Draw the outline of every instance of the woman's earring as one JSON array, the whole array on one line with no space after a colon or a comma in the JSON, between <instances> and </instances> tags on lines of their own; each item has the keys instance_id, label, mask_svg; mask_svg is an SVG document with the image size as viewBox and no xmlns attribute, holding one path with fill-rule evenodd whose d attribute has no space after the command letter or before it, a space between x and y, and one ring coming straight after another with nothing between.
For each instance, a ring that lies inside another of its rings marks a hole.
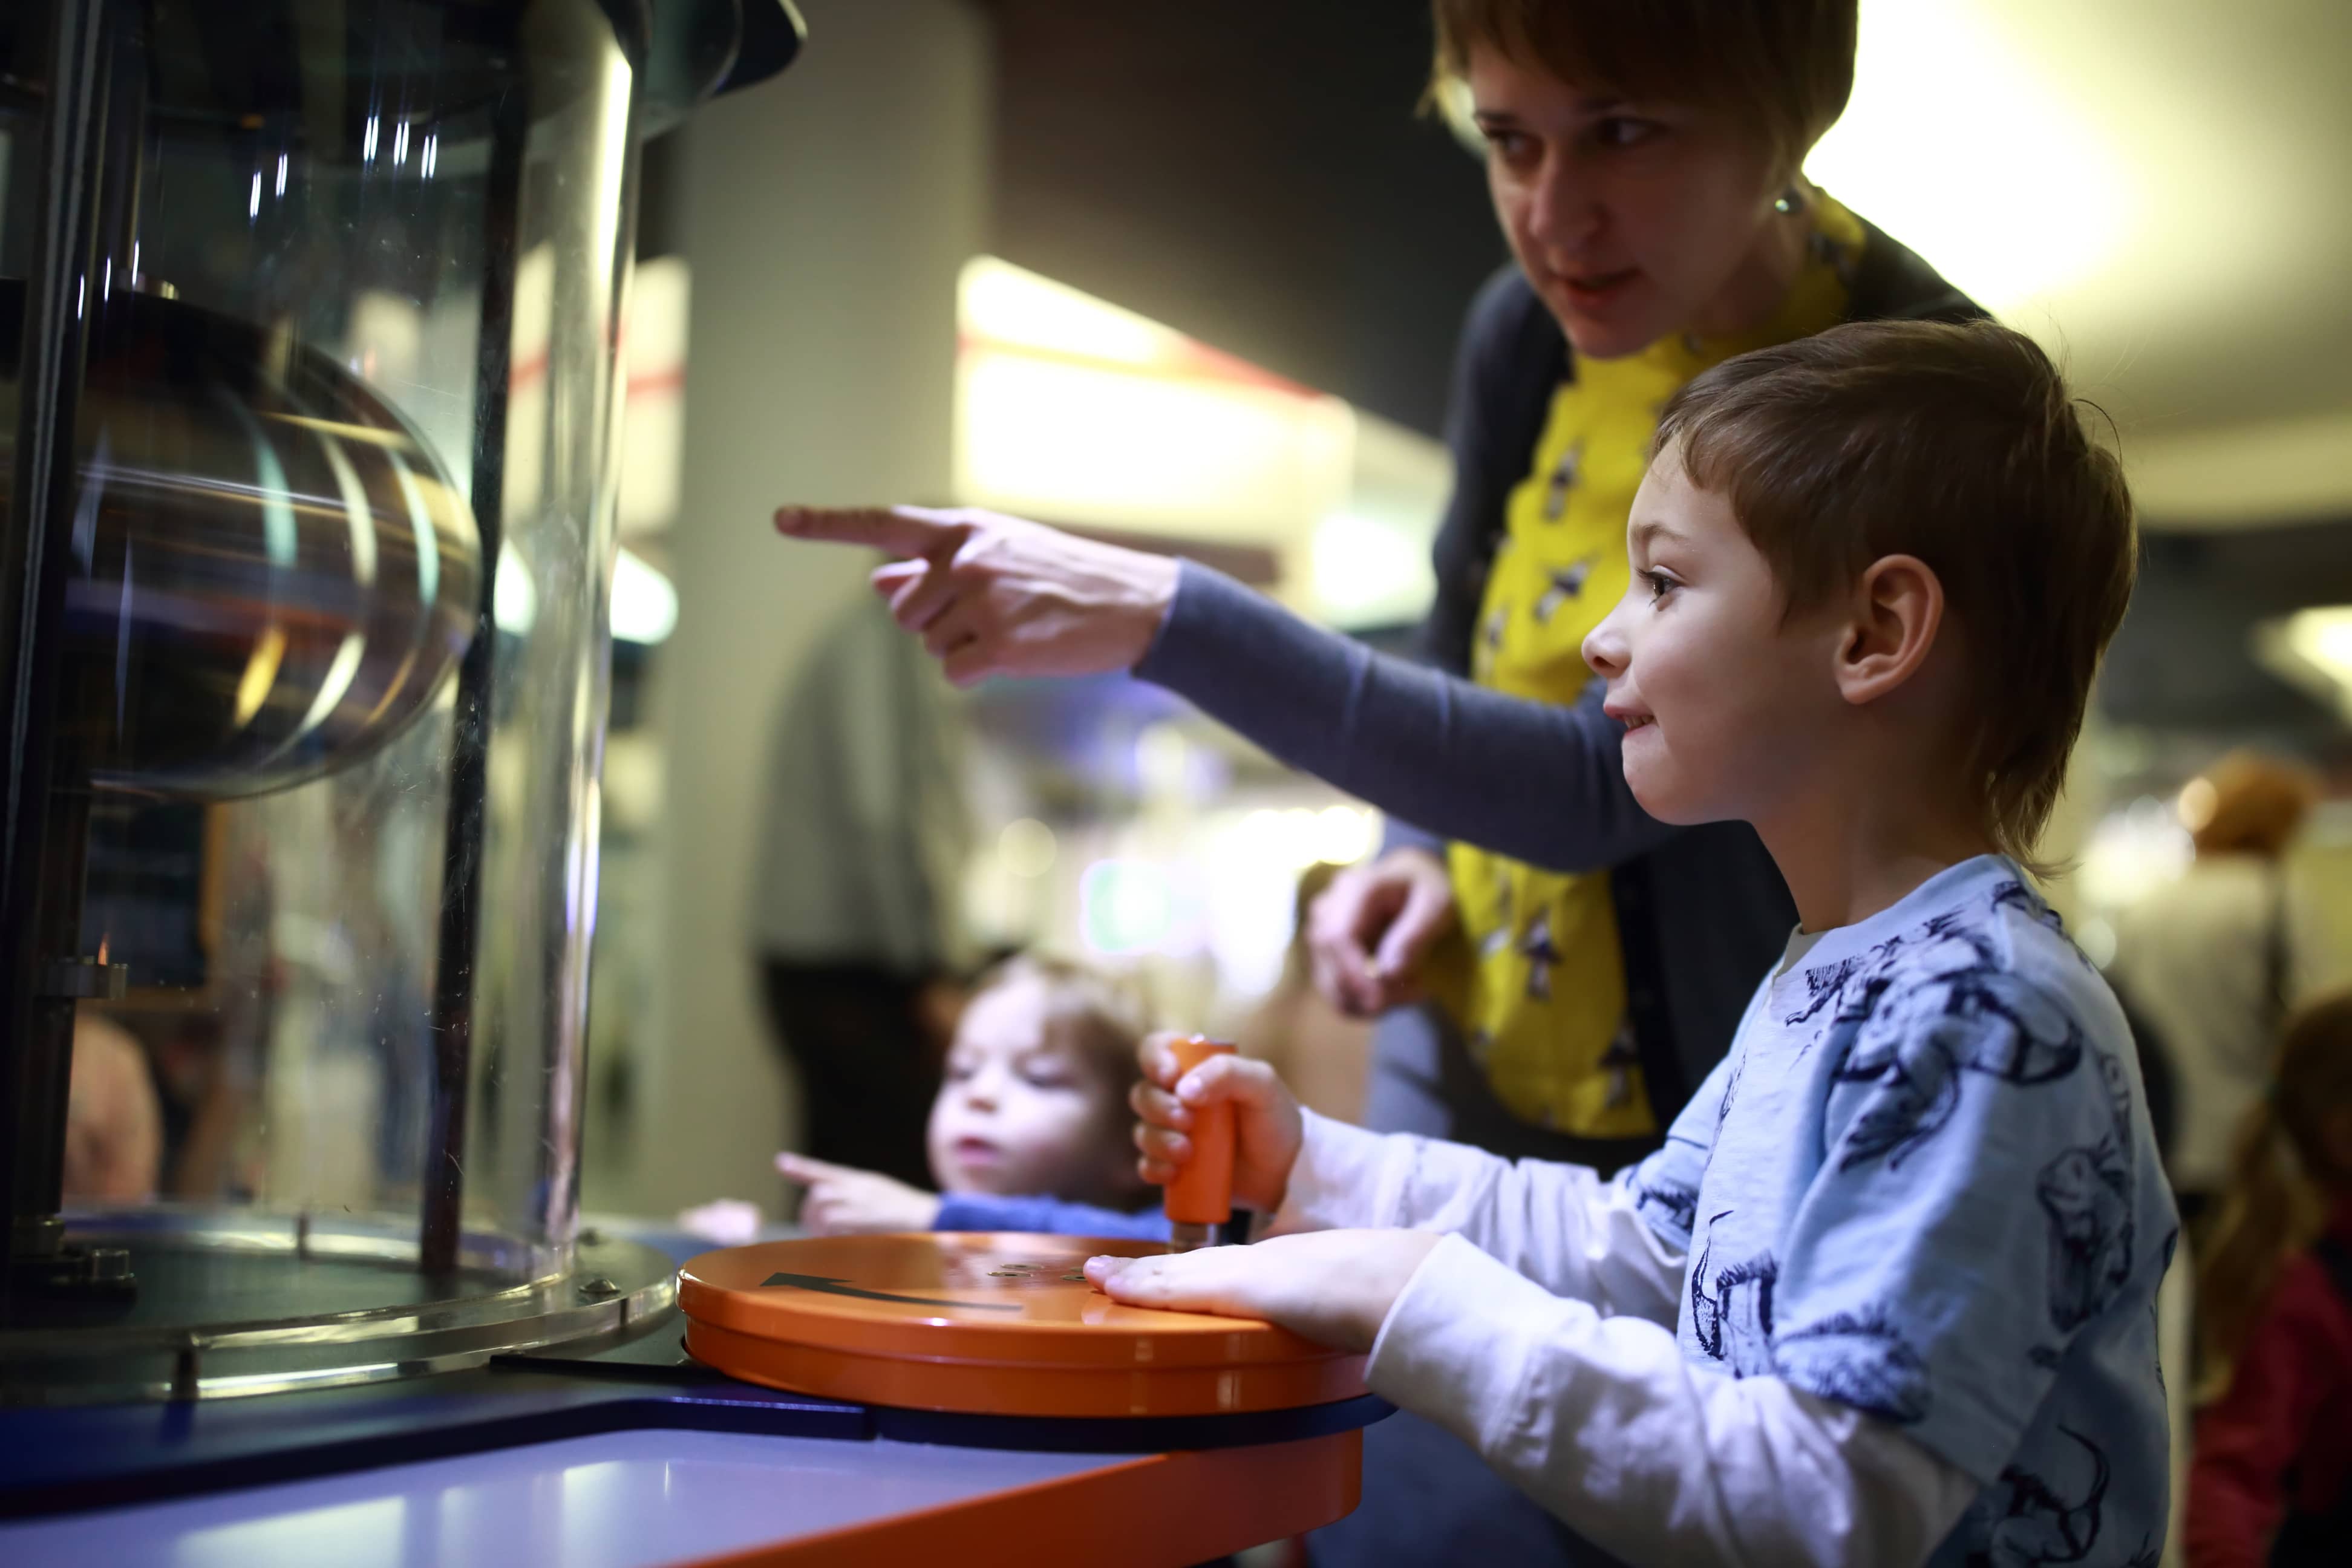
<instances>
[{"instance_id":1,"label":"woman's earring","mask_svg":"<svg viewBox=\"0 0 2352 1568\"><path fill-rule=\"evenodd\" d=\"M1774 202L1774 211L1783 215L1790 215L1804 211L1805 200L1799 187L1791 184Z\"/></svg>"}]
</instances>

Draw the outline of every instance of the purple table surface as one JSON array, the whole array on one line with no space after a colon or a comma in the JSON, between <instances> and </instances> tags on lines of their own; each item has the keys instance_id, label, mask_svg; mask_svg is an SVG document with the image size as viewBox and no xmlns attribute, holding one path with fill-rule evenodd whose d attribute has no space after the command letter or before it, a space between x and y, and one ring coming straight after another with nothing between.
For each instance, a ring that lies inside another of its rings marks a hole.
<instances>
[{"instance_id":1,"label":"purple table surface","mask_svg":"<svg viewBox=\"0 0 2352 1568\"><path fill-rule=\"evenodd\" d=\"M1047 1453L670 1430L619 1432L0 1526L0 1562L11 1568L519 1568L541 1563L572 1568L652 1568L760 1546L1126 1463L1129 1456Z\"/></svg>"}]
</instances>

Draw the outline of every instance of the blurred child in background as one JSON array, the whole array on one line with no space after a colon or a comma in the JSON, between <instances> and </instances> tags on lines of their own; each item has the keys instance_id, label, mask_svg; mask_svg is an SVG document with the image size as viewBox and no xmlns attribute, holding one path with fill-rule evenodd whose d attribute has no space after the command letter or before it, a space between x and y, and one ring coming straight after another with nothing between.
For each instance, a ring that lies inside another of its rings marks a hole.
<instances>
[{"instance_id":1,"label":"blurred child in background","mask_svg":"<svg viewBox=\"0 0 2352 1568\"><path fill-rule=\"evenodd\" d=\"M1033 955L1013 958L982 977L956 1030L928 1124L928 1155L937 1191L787 1152L775 1156L778 1171L806 1188L800 1221L812 1233L829 1235L926 1230L1008 1230L1166 1239L1167 1221L1156 1208L1135 1213L1150 1191L1138 1175L1127 1098L1139 1075L1138 1048L1149 1025L1139 1005L1109 980L1074 964Z\"/></svg>"},{"instance_id":2,"label":"blurred child in background","mask_svg":"<svg viewBox=\"0 0 2352 1568\"><path fill-rule=\"evenodd\" d=\"M2196 1568L2230 1564L2343 1563L2352 1543L2352 993L2311 1006L2288 1025L2273 1082L2244 1118L2211 1247L2200 1274L2199 1335L2210 1382L2221 1395L2198 1416L2186 1531L2188 1560Z\"/></svg>"}]
</instances>

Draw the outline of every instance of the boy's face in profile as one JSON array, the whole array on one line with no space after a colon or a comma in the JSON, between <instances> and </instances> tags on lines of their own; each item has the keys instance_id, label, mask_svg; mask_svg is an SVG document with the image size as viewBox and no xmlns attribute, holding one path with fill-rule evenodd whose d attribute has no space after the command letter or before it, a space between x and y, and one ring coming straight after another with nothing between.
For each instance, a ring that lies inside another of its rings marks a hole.
<instances>
[{"instance_id":1,"label":"boy's face in profile","mask_svg":"<svg viewBox=\"0 0 2352 1568\"><path fill-rule=\"evenodd\" d=\"M1587 663L1609 682L1605 712L1626 725L1622 763L1628 785L1643 808L1662 821L1681 825L1730 819L1755 821L1800 786L1802 770L1819 758L1834 725L1849 712L1832 675L1843 626L1831 608L1783 618L1785 597L1768 562L1741 528L1727 498L1694 487L1672 448L1654 460L1631 508L1627 535L1633 577L1625 596L1582 646Z\"/></svg>"},{"instance_id":2,"label":"boy's face in profile","mask_svg":"<svg viewBox=\"0 0 2352 1568\"><path fill-rule=\"evenodd\" d=\"M966 1008L947 1059L944 1082L931 1110L928 1132L929 1162L942 1192L1052 1196L1076 1201L1105 1202L1133 1185L1133 1152L1128 1139L1122 1089L1101 1065L1061 1039L1052 1022L1045 985L1032 977L1017 976L980 994Z\"/></svg>"}]
</instances>

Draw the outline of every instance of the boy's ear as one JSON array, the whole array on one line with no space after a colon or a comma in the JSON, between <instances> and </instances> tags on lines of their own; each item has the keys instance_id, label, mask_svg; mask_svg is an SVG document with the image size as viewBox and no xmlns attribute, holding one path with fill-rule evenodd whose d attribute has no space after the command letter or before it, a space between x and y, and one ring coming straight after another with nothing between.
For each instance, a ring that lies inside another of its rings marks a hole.
<instances>
[{"instance_id":1,"label":"boy's ear","mask_svg":"<svg viewBox=\"0 0 2352 1568\"><path fill-rule=\"evenodd\" d=\"M1877 559L1862 574L1853 589L1846 634L1837 652L1835 677L1843 699L1857 706L1883 699L1914 678L1936 644L1945 607L1944 592L1935 572L1915 555L1898 554Z\"/></svg>"}]
</instances>

